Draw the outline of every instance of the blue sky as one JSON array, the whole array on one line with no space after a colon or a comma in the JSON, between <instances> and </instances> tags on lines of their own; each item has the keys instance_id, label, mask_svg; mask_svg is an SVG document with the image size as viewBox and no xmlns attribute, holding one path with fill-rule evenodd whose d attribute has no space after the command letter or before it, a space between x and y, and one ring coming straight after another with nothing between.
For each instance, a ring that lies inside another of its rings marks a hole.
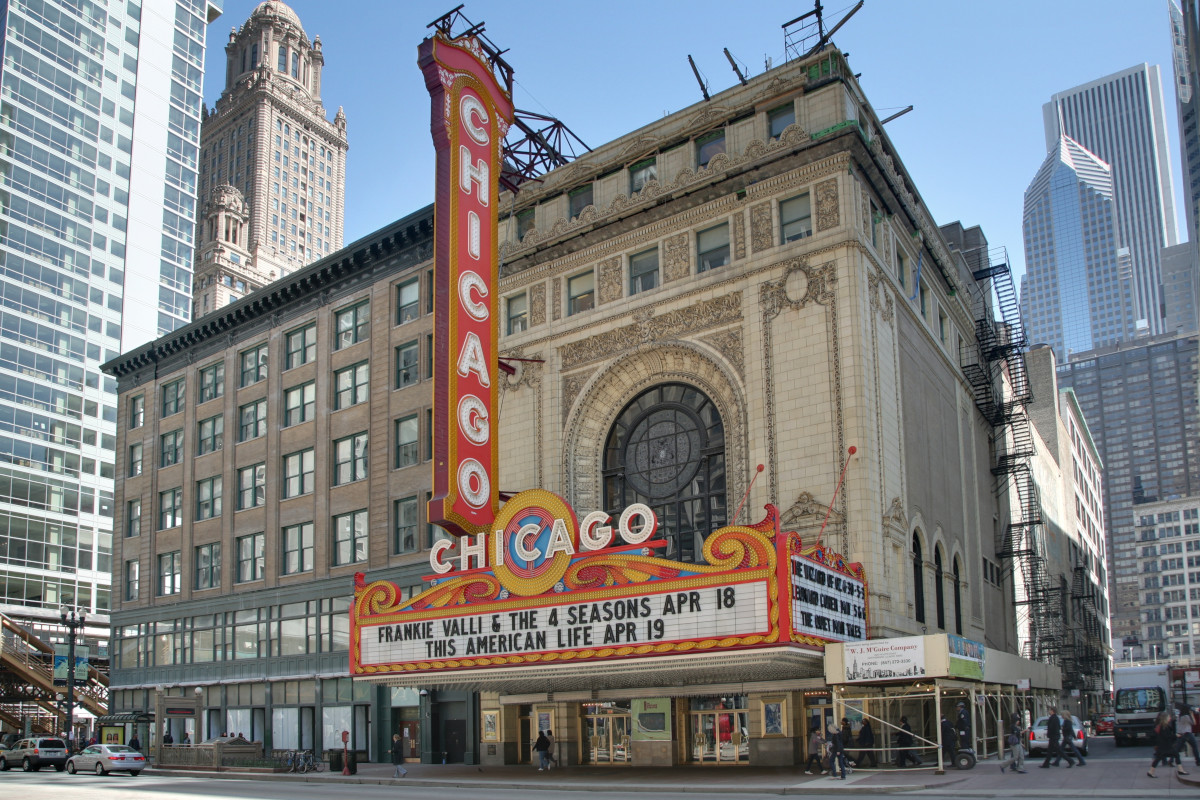
<instances>
[{"instance_id":1,"label":"blue sky","mask_svg":"<svg viewBox=\"0 0 1200 800\"><path fill-rule=\"evenodd\" d=\"M981 225L992 246L1006 245L1018 276L1023 269L1021 234L1022 194L1046 155L1040 106L1054 93L1143 62L1161 66L1177 210L1183 208L1167 0L1011 0L1001 3L972 0L871 0L836 36L880 117L912 103L916 109L886 127L918 190L940 225L954 220ZM752 76L763 73L765 58L784 59L783 23L811 9L809 0L736 2L657 0L549 3L544 0L470 0L463 11L475 22L486 22L488 34L515 69L517 107L557 116L593 148L702 99L686 58L691 53L715 94L737 82L721 50L727 47ZM457 4L454 0L293 0L308 36L321 35L326 59L322 97L330 117L343 105L348 118L347 243L431 202L433 194L433 151L429 131L429 101L415 57L428 23ZM224 0L224 14L210 26L204 96L211 106L224 86L224 49L230 28L242 25L258 0ZM854 0L825 0L826 13L833 19ZM1180 237L1186 238L1186 226L1179 216Z\"/></svg>"}]
</instances>

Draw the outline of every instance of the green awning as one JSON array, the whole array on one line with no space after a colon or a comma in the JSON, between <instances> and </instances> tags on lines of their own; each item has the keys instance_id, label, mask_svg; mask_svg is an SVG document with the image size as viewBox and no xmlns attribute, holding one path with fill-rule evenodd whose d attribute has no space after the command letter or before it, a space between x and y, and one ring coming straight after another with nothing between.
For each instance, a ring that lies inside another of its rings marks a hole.
<instances>
[{"instance_id":1,"label":"green awning","mask_svg":"<svg viewBox=\"0 0 1200 800\"><path fill-rule=\"evenodd\" d=\"M129 712L125 713L111 714L98 717L96 721L100 724L104 724L143 723L148 724L154 722L154 714L145 712Z\"/></svg>"}]
</instances>

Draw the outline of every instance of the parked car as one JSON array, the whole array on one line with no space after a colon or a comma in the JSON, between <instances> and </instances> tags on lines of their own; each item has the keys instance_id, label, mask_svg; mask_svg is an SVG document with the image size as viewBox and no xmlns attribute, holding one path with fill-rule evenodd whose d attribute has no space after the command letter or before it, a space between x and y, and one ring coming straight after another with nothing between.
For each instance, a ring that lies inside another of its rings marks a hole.
<instances>
[{"instance_id":1,"label":"parked car","mask_svg":"<svg viewBox=\"0 0 1200 800\"><path fill-rule=\"evenodd\" d=\"M1115 715L1101 715L1097 720L1094 727L1094 733L1098 735L1112 735L1114 731L1115 719Z\"/></svg>"},{"instance_id":2,"label":"parked car","mask_svg":"<svg viewBox=\"0 0 1200 800\"><path fill-rule=\"evenodd\" d=\"M18 763L25 772L36 771L45 766L52 766L59 771L63 770L68 756L66 743L63 739L56 737L36 737L18 740L9 751L0 752L0 771L5 771Z\"/></svg>"},{"instance_id":3,"label":"parked car","mask_svg":"<svg viewBox=\"0 0 1200 800\"><path fill-rule=\"evenodd\" d=\"M1030 738L1029 743L1030 754L1044 754L1048 746L1047 735L1047 726L1048 716L1044 716L1037 719L1029 734ZM1074 744L1077 750L1084 756L1088 756L1087 738L1083 723L1078 717L1071 715L1074 727Z\"/></svg>"},{"instance_id":4,"label":"parked car","mask_svg":"<svg viewBox=\"0 0 1200 800\"><path fill-rule=\"evenodd\" d=\"M126 745L112 744L96 744L87 747L67 760L66 769L71 775L81 771L91 771L98 775L104 775L111 771L127 771L133 776L137 776L147 765L146 758L141 753Z\"/></svg>"}]
</instances>

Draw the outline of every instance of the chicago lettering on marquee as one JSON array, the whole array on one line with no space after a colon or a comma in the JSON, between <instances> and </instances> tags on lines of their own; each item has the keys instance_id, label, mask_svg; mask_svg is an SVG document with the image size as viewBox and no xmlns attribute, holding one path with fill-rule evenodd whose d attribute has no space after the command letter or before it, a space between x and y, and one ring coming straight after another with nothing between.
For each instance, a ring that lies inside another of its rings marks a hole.
<instances>
[{"instance_id":1,"label":"chicago lettering on marquee","mask_svg":"<svg viewBox=\"0 0 1200 800\"><path fill-rule=\"evenodd\" d=\"M503 141L513 117L512 98L496 79L487 57L476 38L466 36L451 40L439 33L420 44L418 61L432 99L431 129L436 149L434 350L433 491L428 507L428 520L459 536L488 531L500 507L497 485L498 447L494 419L497 402L498 327L495 296L498 286L497 192Z\"/></svg>"}]
</instances>

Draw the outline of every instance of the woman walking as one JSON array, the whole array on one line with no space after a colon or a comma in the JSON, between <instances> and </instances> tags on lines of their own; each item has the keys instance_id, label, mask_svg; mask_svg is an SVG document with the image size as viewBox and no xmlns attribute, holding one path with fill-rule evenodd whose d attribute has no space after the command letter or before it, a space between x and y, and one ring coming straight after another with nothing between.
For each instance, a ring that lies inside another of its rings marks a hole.
<instances>
[{"instance_id":1,"label":"woman walking","mask_svg":"<svg viewBox=\"0 0 1200 800\"><path fill-rule=\"evenodd\" d=\"M391 751L392 763L394 766L393 779L407 776L407 771L403 766L404 760L403 745L403 741L399 734L393 734Z\"/></svg>"},{"instance_id":2,"label":"woman walking","mask_svg":"<svg viewBox=\"0 0 1200 800\"><path fill-rule=\"evenodd\" d=\"M1013 713L1011 720L1010 731L1006 737L1006 743L1009 747L1010 759L1000 767L1002 773L1009 769L1017 773L1026 774L1024 767L1024 757L1025 753L1023 741L1024 737L1021 714Z\"/></svg>"},{"instance_id":3,"label":"woman walking","mask_svg":"<svg viewBox=\"0 0 1200 800\"><path fill-rule=\"evenodd\" d=\"M823 767L822 763L823 757L824 741L819 724L813 726L810 732L808 747L808 760L805 766L805 774L826 774L826 770Z\"/></svg>"},{"instance_id":4,"label":"woman walking","mask_svg":"<svg viewBox=\"0 0 1200 800\"><path fill-rule=\"evenodd\" d=\"M1155 770L1160 762L1170 763L1175 759L1177 775L1187 775L1176 757L1177 752L1176 735L1170 712L1165 711L1158 714L1154 730L1155 736L1155 752L1153 761L1147 775L1152 778L1156 777Z\"/></svg>"}]
</instances>

